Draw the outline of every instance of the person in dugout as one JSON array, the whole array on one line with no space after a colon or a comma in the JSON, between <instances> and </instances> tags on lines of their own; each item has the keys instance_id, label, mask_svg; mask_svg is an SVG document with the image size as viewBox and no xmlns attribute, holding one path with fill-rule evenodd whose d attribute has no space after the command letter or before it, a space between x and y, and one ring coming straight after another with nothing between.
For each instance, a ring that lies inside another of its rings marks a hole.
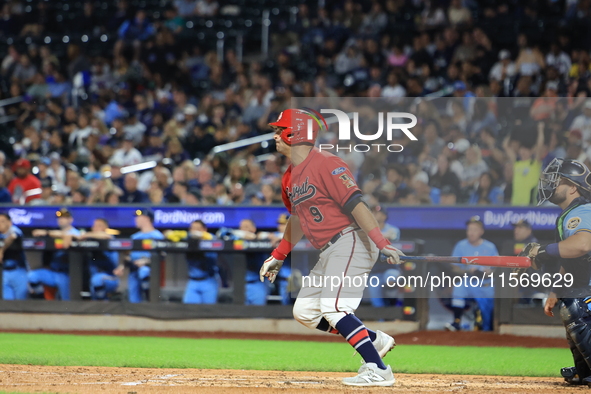
<instances>
[{"instance_id":1,"label":"person in dugout","mask_svg":"<svg viewBox=\"0 0 591 394\"><path fill-rule=\"evenodd\" d=\"M113 273L118 265L119 257L119 253L115 251L103 250L90 252L89 261L91 300L106 300L109 295L117 290L119 283L119 278ZM80 235L76 239L83 240L87 239L106 240L113 239L115 234L120 233L116 230L110 229L107 220L103 218L97 218L94 221L90 231Z\"/></svg>"},{"instance_id":2,"label":"person in dugout","mask_svg":"<svg viewBox=\"0 0 591 394\"><path fill-rule=\"evenodd\" d=\"M367 290L373 307L384 307L398 302L398 299L401 294L400 290L395 287L389 287L393 280L402 274L401 268L397 265L375 264L372 270L370 278L377 276L378 280L372 279L372 283L376 283L378 286L368 286ZM379 228L385 238L392 242L400 240L400 229L388 223L387 224L388 216L386 209L377 204L371 210L378 223Z\"/></svg>"},{"instance_id":3,"label":"person in dugout","mask_svg":"<svg viewBox=\"0 0 591 394\"><path fill-rule=\"evenodd\" d=\"M61 300L70 300L70 285L68 253L67 250L70 246L73 238L80 235L80 231L73 226L74 219L70 211L65 207L56 212L56 216L59 229L55 230L39 229L35 229L32 233L33 237L48 237L55 238L55 246L60 250L44 252L44 265L48 263L49 268L45 267L29 271L28 276L28 281L34 298L56 299L56 292Z\"/></svg>"},{"instance_id":4,"label":"person in dugout","mask_svg":"<svg viewBox=\"0 0 591 394\"><path fill-rule=\"evenodd\" d=\"M484 331L492 331L493 327L494 295L494 289L491 285L491 280L487 277L488 279L483 280L481 285L477 286L473 286L469 283L465 283L461 286L454 286L452 290L452 296L451 305L454 317L454 322L446 324L446 329L450 331L457 331L461 330L461 320L468 300L474 299L479 307L476 312L475 325L475 330L480 328ZM484 234L484 225L479 216L473 216L466 223L466 233L467 237L456 244L451 255L456 257L467 256L499 256L496 246L491 242L482 238ZM481 277L485 274L488 275L491 271L485 267L466 266L461 264L454 264L454 267L460 275L467 273L468 277L475 276Z\"/></svg>"},{"instance_id":5,"label":"person in dugout","mask_svg":"<svg viewBox=\"0 0 591 394\"><path fill-rule=\"evenodd\" d=\"M262 265L264 253L245 253L247 268L245 290L245 305L266 305L268 296L270 292L270 288L268 284L260 281L259 276L259 271ZM255 241L258 239L257 228L253 220L248 219L244 219L240 221L238 229L221 228L217 233L219 238L226 240L232 240Z\"/></svg>"},{"instance_id":6,"label":"person in dugout","mask_svg":"<svg viewBox=\"0 0 591 394\"><path fill-rule=\"evenodd\" d=\"M142 299L149 300L150 273L151 273L150 267L152 252L148 251L132 251L125 259L124 264L120 264L114 271L115 275L122 276L126 265L129 269L128 282L128 300L132 303L140 303ZM141 231L134 233L131 237L132 240L161 240L165 238L160 231L155 229L153 224L154 216L152 211L148 209L138 209L135 213L135 226Z\"/></svg>"},{"instance_id":7,"label":"person in dugout","mask_svg":"<svg viewBox=\"0 0 591 394\"><path fill-rule=\"evenodd\" d=\"M274 283L277 285L277 291L281 299L281 303L284 305L292 304L292 300L290 294L290 277L292 276L291 261L291 256L288 256L280 270ZM281 214L278 218L277 223L277 231L269 233L265 232L260 232L258 236L259 240L268 240L272 242L273 247L277 247L283 237L289 216L285 214Z\"/></svg>"},{"instance_id":8,"label":"person in dugout","mask_svg":"<svg viewBox=\"0 0 591 394\"><path fill-rule=\"evenodd\" d=\"M216 304L219 290L219 270L217 264L218 254L212 252L194 251L186 253L189 280L188 280L183 299L183 303L190 304ZM213 240L213 235L208 232L206 226L202 220L195 220L190 224L186 239Z\"/></svg>"},{"instance_id":9,"label":"person in dugout","mask_svg":"<svg viewBox=\"0 0 591 394\"><path fill-rule=\"evenodd\" d=\"M509 256L518 255L522 251L526 244L534 242L538 242L537 238L534 236L531 223L526 219L520 219L512 224L514 229L513 233L514 237L513 240L508 241L503 244L502 249L502 256Z\"/></svg>"},{"instance_id":10,"label":"person in dugout","mask_svg":"<svg viewBox=\"0 0 591 394\"><path fill-rule=\"evenodd\" d=\"M502 248L502 256L515 256L522 252L522 251L527 244L538 242L537 238L534 236L531 223L526 219L520 219L512 224L514 228L513 233L514 236L512 240L509 240L503 243ZM546 298L546 295L542 286L519 287L519 302L525 304L536 303ZM535 271L531 267L525 271L531 274Z\"/></svg>"},{"instance_id":11,"label":"person in dugout","mask_svg":"<svg viewBox=\"0 0 591 394\"><path fill-rule=\"evenodd\" d=\"M27 278L28 264L22 246L23 233L20 229L12 224L11 217L6 213L0 213L0 240L4 241L0 250L0 262L2 265L2 294L4 300L22 300L27 298L28 294L28 285Z\"/></svg>"}]
</instances>

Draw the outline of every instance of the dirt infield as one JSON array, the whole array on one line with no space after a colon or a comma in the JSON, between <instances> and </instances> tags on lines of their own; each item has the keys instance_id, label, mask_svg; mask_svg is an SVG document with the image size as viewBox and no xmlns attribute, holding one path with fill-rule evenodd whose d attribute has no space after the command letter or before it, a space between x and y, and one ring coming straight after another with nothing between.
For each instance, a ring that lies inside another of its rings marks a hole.
<instances>
[{"instance_id":1,"label":"dirt infield","mask_svg":"<svg viewBox=\"0 0 591 394\"><path fill-rule=\"evenodd\" d=\"M529 337L510 335L501 335L490 332L475 332L422 331L395 335L396 343L400 345L416 344L421 345L464 346L490 346L540 348L568 348L566 339L558 338L551 338ZM298 341L339 342L344 342L340 335L318 335L266 334L240 333L210 332L150 331L36 331L19 331L11 330L2 332L25 333L65 334L80 335L104 335L119 336L185 338L244 339Z\"/></svg>"},{"instance_id":2,"label":"dirt infield","mask_svg":"<svg viewBox=\"0 0 591 394\"><path fill-rule=\"evenodd\" d=\"M582 392L583 388L575 388L564 385L559 378L540 378L440 375L418 375L400 374L396 375L397 381L394 387L370 389L364 388L351 388L340 383L340 379L352 373L289 372L265 371L176 369L107 368L103 367L58 367L11 365L0 365L0 390L27 392L93 394L97 393L112 394L128 394L157 393L174 394L197 393L283 393L351 393L355 392L372 393L382 393L386 392L403 393L427 392L434 393L452 392L473 393L561 393Z\"/></svg>"}]
</instances>

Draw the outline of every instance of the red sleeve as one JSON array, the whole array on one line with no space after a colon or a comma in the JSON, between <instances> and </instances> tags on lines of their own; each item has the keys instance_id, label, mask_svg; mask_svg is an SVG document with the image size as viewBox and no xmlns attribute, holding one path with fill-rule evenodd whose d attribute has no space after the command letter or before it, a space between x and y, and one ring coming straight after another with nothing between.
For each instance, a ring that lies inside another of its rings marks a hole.
<instances>
[{"instance_id":1,"label":"red sleeve","mask_svg":"<svg viewBox=\"0 0 591 394\"><path fill-rule=\"evenodd\" d=\"M16 180L19 179L15 177L15 178L12 179L8 186L8 189L11 195L15 194L14 193L14 190L16 186Z\"/></svg>"},{"instance_id":2,"label":"red sleeve","mask_svg":"<svg viewBox=\"0 0 591 394\"><path fill-rule=\"evenodd\" d=\"M329 195L335 202L342 207L355 192L361 192L360 188L358 187L352 174L344 161L335 156L334 157L328 158L319 173L322 180L326 187L326 190Z\"/></svg>"},{"instance_id":3,"label":"red sleeve","mask_svg":"<svg viewBox=\"0 0 591 394\"><path fill-rule=\"evenodd\" d=\"M290 215L292 214L292 208L288 193L288 190L290 186L291 178L291 171L292 167L290 165L284 174L282 180L282 200Z\"/></svg>"}]
</instances>

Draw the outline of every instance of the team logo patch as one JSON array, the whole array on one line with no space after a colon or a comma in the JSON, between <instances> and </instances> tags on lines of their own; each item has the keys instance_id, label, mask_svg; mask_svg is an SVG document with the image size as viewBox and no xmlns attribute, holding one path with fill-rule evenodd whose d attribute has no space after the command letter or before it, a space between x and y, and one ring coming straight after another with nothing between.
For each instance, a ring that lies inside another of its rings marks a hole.
<instances>
[{"instance_id":1,"label":"team logo patch","mask_svg":"<svg viewBox=\"0 0 591 394\"><path fill-rule=\"evenodd\" d=\"M332 171L332 175L338 175L346 171L346 168L344 167L341 167L337 168Z\"/></svg>"},{"instance_id":2,"label":"team logo patch","mask_svg":"<svg viewBox=\"0 0 591 394\"><path fill-rule=\"evenodd\" d=\"M356 185L355 181L347 174L344 174L339 177L342 181L344 185L348 188L355 187Z\"/></svg>"},{"instance_id":3,"label":"team logo patch","mask_svg":"<svg viewBox=\"0 0 591 394\"><path fill-rule=\"evenodd\" d=\"M572 230L576 228L577 228L581 221L581 218L579 217L574 217L568 220L566 227L568 230Z\"/></svg>"}]
</instances>

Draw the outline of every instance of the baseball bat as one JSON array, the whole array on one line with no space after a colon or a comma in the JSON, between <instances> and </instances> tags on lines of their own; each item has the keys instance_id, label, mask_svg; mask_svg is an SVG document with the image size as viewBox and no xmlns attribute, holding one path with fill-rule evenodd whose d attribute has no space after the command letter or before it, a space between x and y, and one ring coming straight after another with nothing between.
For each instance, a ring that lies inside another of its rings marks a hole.
<instances>
[{"instance_id":1,"label":"baseball bat","mask_svg":"<svg viewBox=\"0 0 591 394\"><path fill-rule=\"evenodd\" d=\"M531 267L531 261L529 257L513 256L464 256L460 257L444 256L401 256L401 260L405 262L422 262L426 263L430 262L447 263L456 263L468 265L487 266L496 267L526 268Z\"/></svg>"}]
</instances>

